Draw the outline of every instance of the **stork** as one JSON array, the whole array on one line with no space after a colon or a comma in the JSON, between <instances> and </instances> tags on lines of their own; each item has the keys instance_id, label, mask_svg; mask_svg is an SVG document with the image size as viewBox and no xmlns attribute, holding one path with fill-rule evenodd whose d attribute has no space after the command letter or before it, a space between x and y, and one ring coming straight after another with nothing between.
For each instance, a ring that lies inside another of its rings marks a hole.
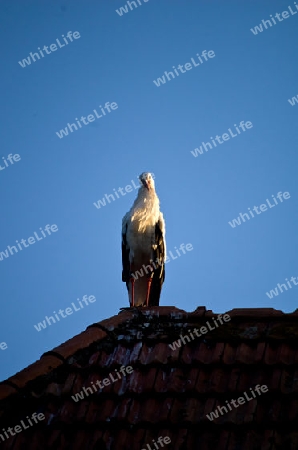
<instances>
[{"instance_id":1,"label":"stork","mask_svg":"<svg viewBox=\"0 0 298 450\"><path fill-rule=\"evenodd\" d=\"M122 281L126 283L131 307L140 306L158 306L161 291L165 276L166 243L165 242L165 224L164 219L159 207L159 199L155 191L155 186L152 174L148 172L144 172L139 177L141 185L138 191L137 197L131 208L125 215L122 220Z\"/></svg>"}]
</instances>

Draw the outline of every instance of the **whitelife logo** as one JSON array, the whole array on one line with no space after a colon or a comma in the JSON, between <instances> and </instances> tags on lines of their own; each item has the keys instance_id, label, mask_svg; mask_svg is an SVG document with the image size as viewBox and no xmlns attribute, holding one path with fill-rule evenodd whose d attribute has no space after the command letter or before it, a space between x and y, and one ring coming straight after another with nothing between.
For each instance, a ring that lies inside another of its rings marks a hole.
<instances>
[{"instance_id":1,"label":"whitelife logo","mask_svg":"<svg viewBox=\"0 0 298 450\"><path fill-rule=\"evenodd\" d=\"M244 397L240 397L236 400L232 399L230 402L226 401L225 400L230 412L232 409L231 403L233 407L237 408L242 405L247 401L250 401L256 398L256 395L254 391L250 388L251 393L252 397L249 397L245 391L244 393ZM212 422L214 418L215 419L219 417L218 411L222 416L224 413L228 413L228 410L226 406L218 406L216 409L209 414L206 414L206 417ZM268 392L268 388L267 385L257 385L255 386L255 390L260 396L262 392L263 393L264 393ZM239 403L237 406L237 402Z\"/></svg>"},{"instance_id":2,"label":"whitelife logo","mask_svg":"<svg viewBox=\"0 0 298 450\"><path fill-rule=\"evenodd\" d=\"M120 379L121 379L123 375L125 378L127 371L127 374L131 374L133 371L133 367L131 366L121 366L119 370L115 369L114 374L116 378L114 378L112 373L109 373L109 374L108 378L104 378L102 381L98 380L95 383L91 382L92 386L88 387L87 388L83 387L83 390L73 396L71 396L74 401L77 402L84 399L86 394L87 398L89 395L94 393L98 391L98 388L102 389L106 386L108 386L112 383L110 382L114 383ZM96 383L97 387L95 385Z\"/></svg>"},{"instance_id":3,"label":"whitelife logo","mask_svg":"<svg viewBox=\"0 0 298 450\"><path fill-rule=\"evenodd\" d=\"M44 58L45 56L43 52L43 50L46 54L50 54L55 51L59 49L58 48L56 44L52 44L49 46L44 46L42 50L41 50L39 46L38 49L40 54L30 52L29 56L21 61L17 61L23 69L27 66L31 65L31 59L33 63L40 59L40 55ZM77 39L81 37L79 32L77 31L76 30L73 34L70 30L66 36L62 35L63 39L65 43L61 43L59 39L57 37L56 41L59 47L60 48L64 47L69 44L68 40L66 39L68 38L70 42L74 42L72 38ZM49 47L51 51L47 51Z\"/></svg>"},{"instance_id":4,"label":"whitelife logo","mask_svg":"<svg viewBox=\"0 0 298 450\"><path fill-rule=\"evenodd\" d=\"M293 99L288 99L288 103L289 102L291 106L295 106L295 104L298 104L298 95L293 97L291 98Z\"/></svg>"},{"instance_id":5,"label":"whitelife logo","mask_svg":"<svg viewBox=\"0 0 298 450\"><path fill-rule=\"evenodd\" d=\"M67 127L64 127L66 128L60 130L60 132L56 132L56 134L61 140L64 136L68 136L68 130L72 133L77 130L82 127L81 121L84 125L89 125L89 123L91 123L95 121L95 116L98 120L102 117L107 115L105 111L104 112L104 108L110 113L114 110L118 109L118 106L116 102L106 102L104 106L100 105L99 106L101 110L102 114L100 116L95 108L93 111L95 115L91 114L87 116L83 116L79 119L76 117L75 119L77 123L77 125L74 123L67 123Z\"/></svg>"},{"instance_id":6,"label":"whitelife logo","mask_svg":"<svg viewBox=\"0 0 298 450\"><path fill-rule=\"evenodd\" d=\"M2 157L3 162L2 165L4 162L4 166L3 167L0 163L0 171L4 170L12 165L14 165L14 162L18 162L22 159L21 158L19 154L13 154L15 155L10 154L5 158L6 157ZM9 160L9 164L8 162Z\"/></svg>"},{"instance_id":7,"label":"whitelife logo","mask_svg":"<svg viewBox=\"0 0 298 450\"><path fill-rule=\"evenodd\" d=\"M92 204L98 209L107 205L106 200L110 203L112 202L110 201L115 201L115 199L114 195L115 195L117 199L122 198L118 195L117 191L121 193L122 196L124 196L128 193L132 192L133 188L130 184L129 184L124 187L126 188L119 187L116 192L116 190L117 189L113 188L114 194L109 194L105 194L105 196ZM138 184L135 184L133 179L131 181L132 184L135 190L140 188L140 182L138 177ZM152 178L154 179L154 174L152 174ZM126 192L124 192L124 188L125 190Z\"/></svg>"},{"instance_id":8,"label":"whitelife logo","mask_svg":"<svg viewBox=\"0 0 298 450\"><path fill-rule=\"evenodd\" d=\"M18 245L19 250L18 250L16 246L12 245L13 246L7 246L7 249L3 251L0 251L0 261L3 261L3 258L9 258L9 256L19 252L20 249L21 252L24 248L28 248L31 244L32 245L46 237L51 235L51 232L57 232L58 228L56 224L51 225L51 227L49 224L45 226L44 231L40 226L41 233L43 237L40 237L34 230L34 237L32 236L28 238L27 237L28 244L26 243L26 239L21 239L20 242L16 240L17 247ZM46 230L47 234L46 236L45 232Z\"/></svg>"},{"instance_id":9,"label":"whitelife logo","mask_svg":"<svg viewBox=\"0 0 298 450\"><path fill-rule=\"evenodd\" d=\"M8 347L6 342L0 342L0 350L6 350Z\"/></svg>"},{"instance_id":10,"label":"whitelife logo","mask_svg":"<svg viewBox=\"0 0 298 450\"><path fill-rule=\"evenodd\" d=\"M133 4L135 9L138 8L136 1L127 1L126 5L119 8L121 9L117 10L119 9L115 10L119 16L123 16L123 14L125 14L129 12L128 8L129 6L130 10L133 10L132 6ZM137 0L139 6L142 6L141 0ZM143 0L144 3L146 3L150 0Z\"/></svg>"},{"instance_id":11,"label":"whitelife logo","mask_svg":"<svg viewBox=\"0 0 298 450\"><path fill-rule=\"evenodd\" d=\"M81 306L78 308L73 301L71 304L72 308L68 306L65 310L61 309L60 308L57 314L56 311L53 311L55 318L52 316L45 316L45 320L44 320L36 325L34 325L34 328L39 332L43 329L47 328L47 326L49 326L57 322L55 320L60 321L60 319L58 315L59 314L61 318L66 318L71 315L75 312L79 311L84 308L82 301L83 303L84 301L85 306L89 306L89 302L93 304L96 300L95 296L91 295L90 296L84 295L81 302L78 297L77 302ZM64 315L64 311L65 313L67 315Z\"/></svg>"},{"instance_id":12,"label":"whitelife logo","mask_svg":"<svg viewBox=\"0 0 298 450\"><path fill-rule=\"evenodd\" d=\"M278 288L280 291L280 293L283 293L285 288L286 292L288 289L286 285L287 284L281 283L283 284L278 283L276 288L270 290L270 293L266 292L266 294L271 300L274 296L278 296L279 295ZM288 278L285 279L290 289L293 287L290 282L291 281L293 282L294 286L298 286L298 282L296 282L295 277L298 280L298 277L291 276L290 281L289 282Z\"/></svg>"},{"instance_id":13,"label":"whitelife logo","mask_svg":"<svg viewBox=\"0 0 298 450\"><path fill-rule=\"evenodd\" d=\"M26 429L30 428L29 427L34 425L31 420L32 419L37 425L38 421L41 421L45 419L45 418L44 414L40 413L38 414L35 411L29 419L29 416L26 417L27 421L27 423L26 424L24 420L19 421L21 425L17 425L13 427L15 428L9 427L6 431L3 427L3 435L1 431L0 435L0 438L3 442L11 437L17 435L14 433L19 433ZM29 426L25 425L29 424ZM5 439L4 437L5 434Z\"/></svg>"},{"instance_id":14,"label":"whitelife logo","mask_svg":"<svg viewBox=\"0 0 298 450\"><path fill-rule=\"evenodd\" d=\"M289 193L290 192L277 192L279 193L275 196L279 199L280 203L279 204L276 198L272 195L274 203L271 204L268 198L266 201L267 205L266 204L262 204L259 206L255 206L252 208L254 212L258 215L259 215L263 212L267 211L268 207L267 206L268 205L270 209L273 208L281 203L283 203L283 201L282 197L286 200L290 198L291 197ZM245 215L247 220L250 220L248 213L239 213L239 215L237 219L233 219L232 222L228 222L231 227L235 229L236 225L240 226L242 224L241 219L243 223L247 221L245 219ZM253 219L255 216L249 207L248 209L250 214ZM259 211L258 212L258 207L261 210Z\"/></svg>"},{"instance_id":15,"label":"whitelife logo","mask_svg":"<svg viewBox=\"0 0 298 450\"><path fill-rule=\"evenodd\" d=\"M150 265L145 265L144 263L142 267L140 270L136 270L135 272L131 274L135 281L136 280L142 277L146 274L153 272L153 266L155 270L156 268L157 270L157 263L160 267L164 262L166 264L171 261L171 260L168 256L166 256L165 260L156 258L155 262L154 263L152 259L150 262ZM187 254L184 248L185 247L187 251L192 251L193 247L191 243L186 244L182 243L179 248L183 253L183 254ZM174 260L181 256L182 256L176 246L175 245L176 252L178 256L173 255L171 251L169 251L169 253L173 261Z\"/></svg>"},{"instance_id":16,"label":"whitelife logo","mask_svg":"<svg viewBox=\"0 0 298 450\"><path fill-rule=\"evenodd\" d=\"M142 450L159 450L159 449L164 447L164 443L166 445L170 443L171 443L171 441L170 437L167 436L163 437L159 436L161 437L158 437L157 442L153 439L152 438L152 442L154 446L152 448L150 444L146 444L146 448L142 448Z\"/></svg>"},{"instance_id":17,"label":"whitelife logo","mask_svg":"<svg viewBox=\"0 0 298 450\"><path fill-rule=\"evenodd\" d=\"M212 328L209 322L207 321L205 325L207 326L203 326L199 328L201 329L194 328L193 330L188 330L190 337L187 335L183 335L185 336L180 335L180 339L179 339L171 344L169 344L169 346L173 352L177 347L177 349L181 347L181 341L185 346L186 342L189 342L195 339L193 333L197 336L195 337L200 337L205 334L219 327L219 325L217 321L222 325L223 325L223 321L227 322L231 320L231 318L228 314L224 314L223 317L220 313L216 318L212 317L213 323L214 321L215 328ZM200 330L201 334L199 332Z\"/></svg>"},{"instance_id":18,"label":"whitelife logo","mask_svg":"<svg viewBox=\"0 0 298 450\"><path fill-rule=\"evenodd\" d=\"M177 77L181 74L183 74L195 67L199 66L204 63L203 58L202 60L201 56L205 59L205 63L209 61L208 58L213 58L216 56L213 50L208 51L208 53L205 49L200 56L198 53L196 54L200 62L194 60L194 58L191 58L191 62L192 63L188 62L183 65L180 64L177 66L180 72L180 74L179 73L174 65L173 68L176 75L174 75L173 71L168 71L170 72L165 71L163 76L154 80L153 79L153 83L158 87L165 84L166 82L176 78Z\"/></svg>"},{"instance_id":19,"label":"whitelife logo","mask_svg":"<svg viewBox=\"0 0 298 450\"><path fill-rule=\"evenodd\" d=\"M226 141L230 140L230 137L234 138L241 134L241 132L239 128L241 128L242 132L244 132L247 130L251 129L253 126L252 122L248 121L244 122L245 121L241 121L239 125L234 124L235 130L236 128L237 134L232 131L236 132L230 128L226 131L229 131L224 133L220 136L216 135L214 139L211 135L210 140L212 141L212 145L209 141L205 142L202 142L200 146L190 151L194 157L196 157L200 154L201 156L204 152L203 149L206 153L207 151L217 147L216 141L218 144L222 144Z\"/></svg>"},{"instance_id":20,"label":"whitelife logo","mask_svg":"<svg viewBox=\"0 0 298 450\"><path fill-rule=\"evenodd\" d=\"M286 10L281 13L276 13L274 17L272 16L274 15L270 14L271 20L269 19L266 20L262 19L262 23L249 30L255 35L259 35L258 34L263 32L263 25L266 30L268 30L268 24L270 28L274 25L276 25L286 19L292 16L297 14L297 11L293 10L291 6L288 6L289 13L287 10L286 12ZM295 6L293 8L298 10L298 6L296 2L294 2ZM289 11L292 15L290 16ZM276 17L278 21L275 20Z\"/></svg>"}]
</instances>

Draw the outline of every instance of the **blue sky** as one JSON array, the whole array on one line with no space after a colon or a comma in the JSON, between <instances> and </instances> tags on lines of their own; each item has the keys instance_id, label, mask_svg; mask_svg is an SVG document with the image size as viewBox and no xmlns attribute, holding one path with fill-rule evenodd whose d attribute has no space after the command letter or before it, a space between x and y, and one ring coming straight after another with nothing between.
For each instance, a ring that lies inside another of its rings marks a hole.
<instances>
[{"instance_id":1,"label":"blue sky","mask_svg":"<svg viewBox=\"0 0 298 450\"><path fill-rule=\"evenodd\" d=\"M126 288L121 279L120 221L135 199L137 189L98 208L93 204L114 190L129 185L143 171L153 172L167 227L167 249L172 252L183 243L191 243L194 249L166 265L166 278L160 303L191 311L203 305L217 313L236 308L273 307L289 313L297 308L298 285L270 298L265 294L298 273L297 230L297 180L298 102L291 106L288 100L298 95L297 84L298 75L297 60L298 17L294 3L282 0L269 2L150 0L120 16L115 10L127 4L123 0L19 2L2 1L0 18L2 59L0 161L1 221L0 252L37 233L39 237L46 226L56 224L58 230L31 245L0 261L1 296L0 343L6 343L0 351L0 380L7 378L36 360L44 353L84 330L88 325L117 314L120 307L129 306ZM60 139L56 133L78 118L87 116L107 103L117 102L118 108ZM84 295L95 295L96 301L38 332L34 326L56 311L79 304ZM213 138L235 130L241 121L250 121L253 127L194 158L191 151ZM157 87L152 81L198 57L205 50L214 52L216 56ZM280 192L289 192L289 198L233 228L229 223L248 210L272 200ZM24 67L18 63L40 48L61 42L68 31L79 32L80 37ZM274 15L288 10L288 17L256 35L249 30ZM10 164L8 154L19 154L21 159Z\"/></svg>"}]
</instances>

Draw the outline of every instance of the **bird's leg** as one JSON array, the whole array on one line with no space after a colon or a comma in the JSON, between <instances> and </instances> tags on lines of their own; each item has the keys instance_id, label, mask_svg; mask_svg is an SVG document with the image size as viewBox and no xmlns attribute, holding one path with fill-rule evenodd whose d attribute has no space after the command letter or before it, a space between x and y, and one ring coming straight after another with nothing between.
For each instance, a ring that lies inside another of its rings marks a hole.
<instances>
[{"instance_id":1,"label":"bird's leg","mask_svg":"<svg viewBox=\"0 0 298 450\"><path fill-rule=\"evenodd\" d=\"M148 276L147 284L147 288L146 303L147 308L149 303L149 298L151 290L151 285L154 273L153 270L152 271L149 277Z\"/></svg>"},{"instance_id":2,"label":"bird's leg","mask_svg":"<svg viewBox=\"0 0 298 450\"><path fill-rule=\"evenodd\" d=\"M134 286L135 280L133 276L132 275L132 264L130 267L131 279L130 277L131 285L131 307L132 307L136 306L134 304Z\"/></svg>"},{"instance_id":3,"label":"bird's leg","mask_svg":"<svg viewBox=\"0 0 298 450\"><path fill-rule=\"evenodd\" d=\"M135 281L133 277L132 277L130 281L131 281L131 307L134 307L134 283Z\"/></svg>"}]
</instances>

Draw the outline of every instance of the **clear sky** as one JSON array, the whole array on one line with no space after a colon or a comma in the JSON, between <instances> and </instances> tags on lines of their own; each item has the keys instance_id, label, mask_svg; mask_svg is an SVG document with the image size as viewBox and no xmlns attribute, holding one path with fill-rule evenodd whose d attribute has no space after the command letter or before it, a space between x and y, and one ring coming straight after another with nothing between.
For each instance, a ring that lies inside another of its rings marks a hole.
<instances>
[{"instance_id":1,"label":"clear sky","mask_svg":"<svg viewBox=\"0 0 298 450\"><path fill-rule=\"evenodd\" d=\"M84 330L88 325L117 314L120 307L128 307L127 289L121 279L121 220L135 199L138 174L144 171L153 172L166 224L167 247L174 257L166 264L166 277L160 303L191 311L200 305L219 313L235 308L273 307L289 313L297 308L298 280L297 224L298 189L297 180L298 102L288 100L298 96L297 40L298 36L298 15L294 0L244 1L139 0L131 10L123 0L57 1L2 1L0 18L1 76L0 190L1 194L0 273L1 286L0 341L0 380L7 378L36 360L44 353ZM72 309L59 320L37 331L34 326L60 310ZM192 244L193 249L178 257L175 248L183 244ZM94 205L107 194L114 194L115 200L99 207ZM253 28L271 16L275 20L261 32ZM62 138L56 135L69 124L78 124ZM38 46L44 56L34 62L29 55L38 52ZM81 303L84 295L96 297L91 304ZM290 285L286 291L281 285L287 278ZM271 300L265 293L277 289ZM127 12L117 13L126 4Z\"/></svg>"}]
</instances>

